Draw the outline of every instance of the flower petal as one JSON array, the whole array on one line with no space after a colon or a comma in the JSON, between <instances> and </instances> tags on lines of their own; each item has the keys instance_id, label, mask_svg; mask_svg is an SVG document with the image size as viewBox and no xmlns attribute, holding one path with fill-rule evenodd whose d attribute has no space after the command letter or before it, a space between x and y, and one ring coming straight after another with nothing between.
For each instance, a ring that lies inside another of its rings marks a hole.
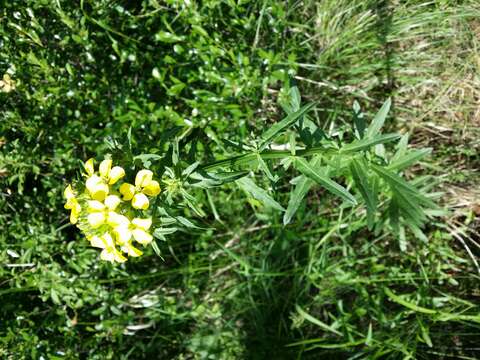
<instances>
[{"instance_id":1,"label":"flower petal","mask_svg":"<svg viewBox=\"0 0 480 360\"><path fill-rule=\"evenodd\" d=\"M126 183L124 183L120 186L119 191L123 196L123 200L125 200L127 201L132 199L135 194L135 188L132 184Z\"/></svg>"},{"instance_id":2,"label":"flower petal","mask_svg":"<svg viewBox=\"0 0 480 360\"><path fill-rule=\"evenodd\" d=\"M136 209L146 210L149 206L149 201L147 197L143 193L139 193L134 196L132 200L132 206Z\"/></svg>"},{"instance_id":3,"label":"flower petal","mask_svg":"<svg viewBox=\"0 0 480 360\"><path fill-rule=\"evenodd\" d=\"M138 172L135 179L135 186L140 187L142 187L152 180L153 176L153 175L152 171L144 169Z\"/></svg>"},{"instance_id":4,"label":"flower petal","mask_svg":"<svg viewBox=\"0 0 480 360\"><path fill-rule=\"evenodd\" d=\"M116 183L119 179L125 176L125 171L122 167L118 166L116 166L112 168L109 175L109 184L112 185Z\"/></svg>"},{"instance_id":5,"label":"flower petal","mask_svg":"<svg viewBox=\"0 0 480 360\"><path fill-rule=\"evenodd\" d=\"M128 260L127 259L127 258L122 255L117 249L114 249L114 260L117 262L122 263Z\"/></svg>"},{"instance_id":6,"label":"flower petal","mask_svg":"<svg viewBox=\"0 0 480 360\"><path fill-rule=\"evenodd\" d=\"M134 218L131 222L134 226L143 230L148 231L152 224L152 219L150 218L143 219L141 218Z\"/></svg>"},{"instance_id":7,"label":"flower petal","mask_svg":"<svg viewBox=\"0 0 480 360\"><path fill-rule=\"evenodd\" d=\"M116 239L116 243L120 245L123 245L129 242L132 236L132 233L128 226L117 226L113 231L113 233Z\"/></svg>"},{"instance_id":8,"label":"flower petal","mask_svg":"<svg viewBox=\"0 0 480 360\"><path fill-rule=\"evenodd\" d=\"M95 200L102 201L105 199L109 192L109 188L108 185L104 184L99 184L91 193L91 197Z\"/></svg>"},{"instance_id":9,"label":"flower petal","mask_svg":"<svg viewBox=\"0 0 480 360\"><path fill-rule=\"evenodd\" d=\"M85 170L88 176L92 176L94 173L94 160L95 159L91 158L85 162L84 165Z\"/></svg>"},{"instance_id":10,"label":"flower petal","mask_svg":"<svg viewBox=\"0 0 480 360\"><path fill-rule=\"evenodd\" d=\"M120 214L113 211L109 211L111 212L108 212L107 221L108 225L112 227L124 226L129 227L130 223L129 219L125 216Z\"/></svg>"},{"instance_id":11,"label":"flower petal","mask_svg":"<svg viewBox=\"0 0 480 360\"><path fill-rule=\"evenodd\" d=\"M65 188L63 195L64 193L64 196L67 201L71 199L75 198L75 196L72 188L70 184Z\"/></svg>"},{"instance_id":12,"label":"flower petal","mask_svg":"<svg viewBox=\"0 0 480 360\"><path fill-rule=\"evenodd\" d=\"M115 259L114 260L115 256L114 253L110 250L112 249L104 249L101 253L100 258L103 260L108 261L113 263Z\"/></svg>"},{"instance_id":13,"label":"flower petal","mask_svg":"<svg viewBox=\"0 0 480 360\"><path fill-rule=\"evenodd\" d=\"M94 174L92 176L88 177L85 183L87 190L90 192L94 189L100 184L102 183L102 181L100 177Z\"/></svg>"},{"instance_id":14,"label":"flower petal","mask_svg":"<svg viewBox=\"0 0 480 360\"><path fill-rule=\"evenodd\" d=\"M134 239L138 242L144 245L148 244L153 240L153 236L145 231L141 229L134 229L132 232Z\"/></svg>"},{"instance_id":15,"label":"flower petal","mask_svg":"<svg viewBox=\"0 0 480 360\"><path fill-rule=\"evenodd\" d=\"M110 248L110 247L114 247L115 245L112 235L108 232L105 232L102 236L103 241L105 242L106 246Z\"/></svg>"},{"instance_id":16,"label":"flower petal","mask_svg":"<svg viewBox=\"0 0 480 360\"><path fill-rule=\"evenodd\" d=\"M87 219L89 223L93 228L97 228L104 224L105 222L105 214L102 212L93 212L88 215Z\"/></svg>"},{"instance_id":17,"label":"flower petal","mask_svg":"<svg viewBox=\"0 0 480 360\"><path fill-rule=\"evenodd\" d=\"M71 209L70 220L71 224L75 224L78 222L78 218L80 214L81 210L81 207L75 199L75 204Z\"/></svg>"},{"instance_id":18,"label":"flower petal","mask_svg":"<svg viewBox=\"0 0 480 360\"><path fill-rule=\"evenodd\" d=\"M70 214L70 219L69 219L71 224L76 224L78 221L78 215L73 209Z\"/></svg>"},{"instance_id":19,"label":"flower petal","mask_svg":"<svg viewBox=\"0 0 480 360\"><path fill-rule=\"evenodd\" d=\"M161 191L159 183L156 181L152 180L145 184L142 190L143 193L150 196L157 196L160 192Z\"/></svg>"},{"instance_id":20,"label":"flower petal","mask_svg":"<svg viewBox=\"0 0 480 360\"><path fill-rule=\"evenodd\" d=\"M105 247L106 249L106 245L103 239L98 236L95 235L90 238L90 242L91 246L104 249Z\"/></svg>"},{"instance_id":21,"label":"flower petal","mask_svg":"<svg viewBox=\"0 0 480 360\"><path fill-rule=\"evenodd\" d=\"M134 247L131 242L130 242L125 245L121 247L121 250L126 253L130 256L135 257L141 256L143 253L142 251Z\"/></svg>"},{"instance_id":22,"label":"flower petal","mask_svg":"<svg viewBox=\"0 0 480 360\"><path fill-rule=\"evenodd\" d=\"M99 166L99 172L101 177L107 179L109 176L112 165L112 160L110 159L106 159L102 161Z\"/></svg>"},{"instance_id":23,"label":"flower petal","mask_svg":"<svg viewBox=\"0 0 480 360\"><path fill-rule=\"evenodd\" d=\"M65 209L73 209L78 203L79 202L75 199L77 198L70 198L72 199L68 199L64 206Z\"/></svg>"},{"instance_id":24,"label":"flower petal","mask_svg":"<svg viewBox=\"0 0 480 360\"><path fill-rule=\"evenodd\" d=\"M105 205L101 202L96 200L92 200L88 201L88 211L91 212L97 212L102 211L105 209Z\"/></svg>"},{"instance_id":25,"label":"flower petal","mask_svg":"<svg viewBox=\"0 0 480 360\"><path fill-rule=\"evenodd\" d=\"M117 206L121 203L121 199L116 195L110 195L106 197L105 202L106 207L110 210L115 210Z\"/></svg>"}]
</instances>

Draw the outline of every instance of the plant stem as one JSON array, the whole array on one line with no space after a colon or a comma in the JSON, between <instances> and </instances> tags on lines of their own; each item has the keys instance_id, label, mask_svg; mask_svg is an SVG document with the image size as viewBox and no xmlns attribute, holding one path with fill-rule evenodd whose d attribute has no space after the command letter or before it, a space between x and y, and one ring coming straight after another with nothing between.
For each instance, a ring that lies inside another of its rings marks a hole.
<instances>
[{"instance_id":1,"label":"plant stem","mask_svg":"<svg viewBox=\"0 0 480 360\"><path fill-rule=\"evenodd\" d=\"M249 163L257 161L259 155L263 160L282 159L291 156L293 156L290 150L268 150L267 151L257 152L251 152L221 160L208 164L204 165L199 168L202 170L209 171L217 169L223 167L231 167L240 165L244 165ZM323 147L318 146L306 149L296 150L295 156L311 156L316 154L325 153L327 150Z\"/></svg>"}]
</instances>

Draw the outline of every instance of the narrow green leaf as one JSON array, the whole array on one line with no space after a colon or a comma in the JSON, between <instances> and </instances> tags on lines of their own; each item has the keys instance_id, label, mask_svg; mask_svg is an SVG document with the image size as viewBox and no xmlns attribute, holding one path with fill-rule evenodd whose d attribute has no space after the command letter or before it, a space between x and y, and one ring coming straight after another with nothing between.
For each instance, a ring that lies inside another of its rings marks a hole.
<instances>
[{"instance_id":1,"label":"narrow green leaf","mask_svg":"<svg viewBox=\"0 0 480 360\"><path fill-rule=\"evenodd\" d=\"M408 167L416 162L422 158L430 154L432 150L431 148L427 148L419 150L412 151L404 155L400 156L389 164L387 168L390 170L402 170Z\"/></svg>"},{"instance_id":2,"label":"narrow green leaf","mask_svg":"<svg viewBox=\"0 0 480 360\"><path fill-rule=\"evenodd\" d=\"M366 135L367 138L371 138L375 137L383 126L387 115L390 109L391 105L391 100L390 98L385 101L381 108L375 116L372 122L369 126L367 130Z\"/></svg>"},{"instance_id":3,"label":"narrow green leaf","mask_svg":"<svg viewBox=\"0 0 480 360\"><path fill-rule=\"evenodd\" d=\"M396 152L395 153L391 159L391 163L395 161L406 153L408 147L408 143L409 137L408 133L406 134L404 134L396 145L395 148L396 148Z\"/></svg>"},{"instance_id":4,"label":"narrow green leaf","mask_svg":"<svg viewBox=\"0 0 480 360\"><path fill-rule=\"evenodd\" d=\"M251 179L245 177L235 181L242 189L250 194L254 198L262 202L266 206L282 211L286 210L277 202L263 189L257 186Z\"/></svg>"},{"instance_id":5,"label":"narrow green leaf","mask_svg":"<svg viewBox=\"0 0 480 360\"><path fill-rule=\"evenodd\" d=\"M342 336L343 334L329 325L321 321L307 313L303 310L300 306L296 305L296 309L299 314L306 320L318 326L325 331L331 332L337 335Z\"/></svg>"},{"instance_id":6,"label":"narrow green leaf","mask_svg":"<svg viewBox=\"0 0 480 360\"><path fill-rule=\"evenodd\" d=\"M389 184L391 188L397 192L409 193L411 195L419 202L427 206L435 208L435 204L429 199L422 195L417 189L402 178L386 168L372 164L371 168L385 180Z\"/></svg>"},{"instance_id":7,"label":"narrow green leaf","mask_svg":"<svg viewBox=\"0 0 480 360\"><path fill-rule=\"evenodd\" d=\"M396 140L400 138L400 134L386 134L384 135L379 135L372 138L366 137L360 140L356 140L349 144L343 146L339 151L341 153L349 153L356 152L368 149L373 146L379 144L387 143Z\"/></svg>"},{"instance_id":8,"label":"narrow green leaf","mask_svg":"<svg viewBox=\"0 0 480 360\"><path fill-rule=\"evenodd\" d=\"M226 183L232 182L241 178L248 175L248 171L221 172L211 173L202 171L198 172L195 172L190 175L190 179L198 180L198 182L190 184L191 186L203 188L210 188L222 185Z\"/></svg>"},{"instance_id":9,"label":"narrow green leaf","mask_svg":"<svg viewBox=\"0 0 480 360\"><path fill-rule=\"evenodd\" d=\"M389 288L385 287L384 289L385 293L390 300L406 307L416 312L427 314L435 314L439 313L437 311L422 307L415 304L409 302L405 300L401 297L393 293Z\"/></svg>"},{"instance_id":10,"label":"narrow green leaf","mask_svg":"<svg viewBox=\"0 0 480 360\"><path fill-rule=\"evenodd\" d=\"M426 344L431 348L433 347L433 344L429 334L429 328L425 327L420 318L417 319L420 328L421 330L422 337Z\"/></svg>"},{"instance_id":11,"label":"narrow green leaf","mask_svg":"<svg viewBox=\"0 0 480 360\"><path fill-rule=\"evenodd\" d=\"M364 115L361 111L361 109L359 104L355 99L353 106L353 112L355 129L357 130L359 138L363 138L365 132L366 126L364 118Z\"/></svg>"},{"instance_id":12,"label":"narrow green leaf","mask_svg":"<svg viewBox=\"0 0 480 360\"><path fill-rule=\"evenodd\" d=\"M340 185L315 169L303 158L296 158L294 163L296 168L303 174L316 182L332 193L340 197L350 203L355 205L357 203L353 195L347 191L344 187Z\"/></svg>"},{"instance_id":13,"label":"narrow green leaf","mask_svg":"<svg viewBox=\"0 0 480 360\"><path fill-rule=\"evenodd\" d=\"M358 188L366 204L367 212L367 219L368 227L370 230L373 228L375 216L377 201L377 196L368 178L368 174L365 170L365 163L360 164L360 162L355 159L353 159L350 165L350 168L354 181Z\"/></svg>"},{"instance_id":14,"label":"narrow green leaf","mask_svg":"<svg viewBox=\"0 0 480 360\"><path fill-rule=\"evenodd\" d=\"M272 126L266 131L261 135L262 142L260 146L260 151L264 149L277 134L286 129L292 125L315 105L315 103L311 103L304 106L297 111L290 114L285 118Z\"/></svg>"},{"instance_id":15,"label":"narrow green leaf","mask_svg":"<svg viewBox=\"0 0 480 360\"><path fill-rule=\"evenodd\" d=\"M291 220L298 209L303 199L310 189L316 182L309 178L304 175L302 175L296 184L295 189L291 192L289 202L286 211L284 215L283 220L284 225L287 225ZM321 164L321 158L317 156L310 161L310 166L314 168Z\"/></svg>"}]
</instances>

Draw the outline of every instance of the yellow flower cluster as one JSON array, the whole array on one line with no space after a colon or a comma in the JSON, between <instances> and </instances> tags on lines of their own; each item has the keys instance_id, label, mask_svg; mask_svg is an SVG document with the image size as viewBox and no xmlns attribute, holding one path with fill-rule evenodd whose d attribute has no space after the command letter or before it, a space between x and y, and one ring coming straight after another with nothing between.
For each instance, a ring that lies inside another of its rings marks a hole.
<instances>
[{"instance_id":1,"label":"yellow flower cluster","mask_svg":"<svg viewBox=\"0 0 480 360\"><path fill-rule=\"evenodd\" d=\"M4 74L3 77L4 78L0 80L0 92L4 92L7 93L12 91L15 90L16 86L16 82L15 81L11 79L10 75L6 74Z\"/></svg>"},{"instance_id":2,"label":"yellow flower cluster","mask_svg":"<svg viewBox=\"0 0 480 360\"><path fill-rule=\"evenodd\" d=\"M65 208L71 210L70 222L77 225L86 236L92 246L102 249L101 259L112 262L123 262L127 260L124 254L135 257L142 255L142 252L133 245L134 240L143 245L149 244L153 238L149 230L152 224L151 217L145 217L145 212L149 207L149 197L156 197L160 192L160 184L153 179L153 173L149 170L140 170L136 175L134 185L120 180L125 177L125 170L119 166L112 167L112 159L104 159L99 165L98 173L95 172L94 159L90 159L84 164L86 180L83 191L76 192L71 185L67 186L64 192L64 196L66 200Z\"/></svg>"}]
</instances>

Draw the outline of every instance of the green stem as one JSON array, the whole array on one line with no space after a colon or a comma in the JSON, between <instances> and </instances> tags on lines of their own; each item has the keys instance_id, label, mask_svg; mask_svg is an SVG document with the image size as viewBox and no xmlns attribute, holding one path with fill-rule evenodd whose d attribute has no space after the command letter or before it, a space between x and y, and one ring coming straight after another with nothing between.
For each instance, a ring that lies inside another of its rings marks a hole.
<instances>
[{"instance_id":1,"label":"green stem","mask_svg":"<svg viewBox=\"0 0 480 360\"><path fill-rule=\"evenodd\" d=\"M209 171L217 169L223 167L230 167L248 164L257 161L259 155L263 160L282 159L293 155L292 154L291 151L285 150L266 150L268 151L256 152L252 152L232 157L201 166L200 169L202 170ZM296 150L295 155L298 156L311 156L316 154L325 153L327 150L323 147L319 146L301 150Z\"/></svg>"}]
</instances>

